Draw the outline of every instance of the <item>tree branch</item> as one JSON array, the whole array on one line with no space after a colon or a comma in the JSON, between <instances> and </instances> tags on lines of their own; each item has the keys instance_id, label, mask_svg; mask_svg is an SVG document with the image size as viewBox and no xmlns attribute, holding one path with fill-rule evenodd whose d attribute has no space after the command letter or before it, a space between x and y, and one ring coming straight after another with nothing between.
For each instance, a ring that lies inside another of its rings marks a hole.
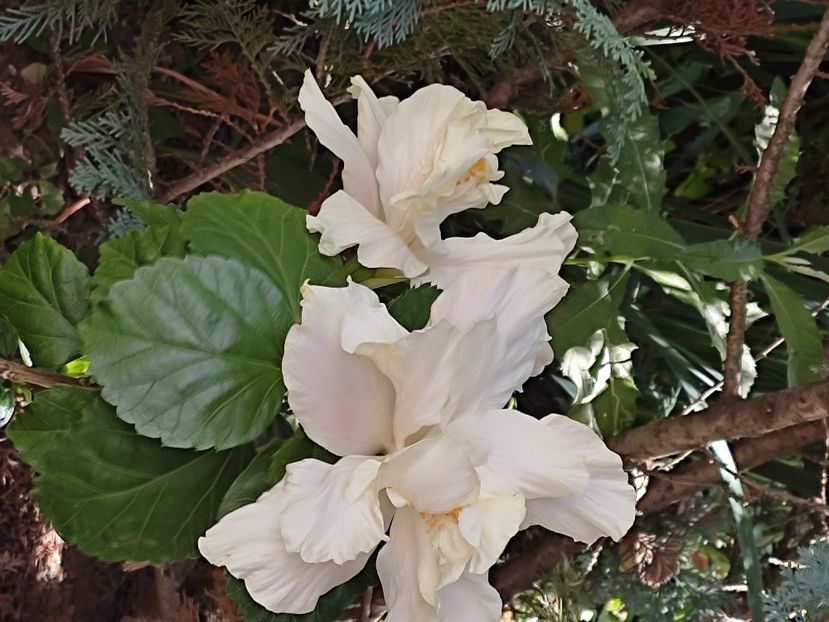
<instances>
[{"instance_id":1,"label":"tree branch","mask_svg":"<svg viewBox=\"0 0 829 622\"><path fill-rule=\"evenodd\" d=\"M701 412L685 416L662 419L644 424L608 441L608 446L629 461L649 459L701 448L714 440L756 437L794 425L829 417L829 380L822 380L813 383L764 395L755 399L734 401L730 400L717 402Z\"/></svg>"},{"instance_id":2,"label":"tree branch","mask_svg":"<svg viewBox=\"0 0 829 622\"><path fill-rule=\"evenodd\" d=\"M645 514L654 513L707 488L723 484L719 465L710 457L705 459L688 461L659 477L652 476L647 492L638 503L638 509ZM741 472L749 470L777 458L790 455L803 447L819 441L825 436L824 421L812 421L776 431L756 439L744 440L734 444L732 449L736 464Z\"/></svg>"},{"instance_id":3,"label":"tree branch","mask_svg":"<svg viewBox=\"0 0 829 622\"><path fill-rule=\"evenodd\" d=\"M208 166L172 184L163 192L158 195L157 200L161 203L168 203L182 195L191 192L200 186L267 151L283 143L306 126L303 119L295 119L286 125L254 141L249 147L231 154Z\"/></svg>"},{"instance_id":4,"label":"tree branch","mask_svg":"<svg viewBox=\"0 0 829 622\"><path fill-rule=\"evenodd\" d=\"M92 382L87 379L81 379L69 377L50 370L39 368L28 367L15 362L4 359L0 359L0 379L22 384L27 384L47 388L55 386L76 386L89 387L93 386Z\"/></svg>"},{"instance_id":5,"label":"tree branch","mask_svg":"<svg viewBox=\"0 0 829 622\"><path fill-rule=\"evenodd\" d=\"M762 153L748 197L745 221L739 225L739 233L745 240L756 241L769 212L769 194L787 144L795 126L797 113L802 106L806 92L815 76L829 46L829 9L827 9L798 69L780 108L779 117L767 147ZM748 287L744 281L736 281L731 286L729 327L724 368L724 392L726 396L736 397L740 383L742 350L744 341Z\"/></svg>"}]
</instances>

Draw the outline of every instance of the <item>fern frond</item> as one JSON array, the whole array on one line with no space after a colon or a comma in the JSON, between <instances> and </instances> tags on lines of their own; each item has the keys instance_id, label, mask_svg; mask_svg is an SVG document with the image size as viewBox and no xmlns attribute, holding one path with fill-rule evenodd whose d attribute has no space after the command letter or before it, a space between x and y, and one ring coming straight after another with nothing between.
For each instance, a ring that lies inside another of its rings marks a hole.
<instances>
[{"instance_id":1,"label":"fern frond","mask_svg":"<svg viewBox=\"0 0 829 622\"><path fill-rule=\"evenodd\" d=\"M120 140L127 131L129 120L125 115L112 112L108 112L95 118L83 121L71 123L61 131L61 139L75 148L91 148L103 149L117 147Z\"/></svg>"}]
</instances>

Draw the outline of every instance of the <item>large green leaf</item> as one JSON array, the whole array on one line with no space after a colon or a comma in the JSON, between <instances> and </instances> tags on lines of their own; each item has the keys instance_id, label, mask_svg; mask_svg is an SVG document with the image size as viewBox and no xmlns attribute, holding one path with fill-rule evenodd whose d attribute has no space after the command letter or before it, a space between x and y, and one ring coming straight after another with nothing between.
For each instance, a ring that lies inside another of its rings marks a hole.
<instances>
[{"instance_id":1,"label":"large green leaf","mask_svg":"<svg viewBox=\"0 0 829 622\"><path fill-rule=\"evenodd\" d=\"M56 368L80 354L81 344L76 327L86 314L89 308L90 278L87 268L68 250L49 238L38 233L34 238L21 245L13 254L6 265L0 269L0 310L29 350L36 365L52 368Z\"/></svg>"},{"instance_id":2,"label":"large green leaf","mask_svg":"<svg viewBox=\"0 0 829 622\"><path fill-rule=\"evenodd\" d=\"M139 269L131 280L114 284L105 300L98 305L83 329L93 376L103 385L103 397L117 406L118 417L135 425L140 434L161 439L168 446L200 449L233 447L255 439L265 430L279 410L284 390L280 369L284 338L292 322L284 297L264 274L237 261L218 257L190 256L184 259L163 258L152 266Z\"/></svg>"},{"instance_id":3,"label":"large green leaf","mask_svg":"<svg viewBox=\"0 0 829 622\"><path fill-rule=\"evenodd\" d=\"M139 436L130 426L117 419L112 408L90 390L63 387L39 393L32 405L11 423L7 433L22 456L38 473L35 483L35 496L43 513L65 540L92 555L108 560L144 560L156 563L196 557L196 540L215 520L220 500L231 483L252 456L248 447L224 452L198 452L165 448L157 441Z\"/></svg>"},{"instance_id":4,"label":"large green leaf","mask_svg":"<svg viewBox=\"0 0 829 622\"><path fill-rule=\"evenodd\" d=\"M204 193L190 200L185 216L184 233L196 252L236 258L258 269L272 280L283 293L296 321L300 318L299 296L302 283L307 279L318 285L340 285L346 281L341 261L337 258L324 257L318 251L316 239L307 232L305 223L306 211L291 206L276 198L260 192L244 191L238 194Z\"/></svg>"},{"instance_id":5,"label":"large green leaf","mask_svg":"<svg viewBox=\"0 0 829 622\"><path fill-rule=\"evenodd\" d=\"M635 421L637 413L637 399L640 394L632 379L610 376L607 387L596 397L590 402L597 425L603 437L608 438L615 436L630 428Z\"/></svg>"},{"instance_id":6,"label":"large green leaf","mask_svg":"<svg viewBox=\"0 0 829 622\"><path fill-rule=\"evenodd\" d=\"M762 253L758 245L741 240L717 240L689 246L678 254L678 261L689 268L710 276L730 282L741 280L747 281L757 278L762 271L763 265Z\"/></svg>"},{"instance_id":7,"label":"large green leaf","mask_svg":"<svg viewBox=\"0 0 829 622\"><path fill-rule=\"evenodd\" d=\"M113 203L126 207L130 211L137 216L149 227L169 227L175 229L181 226L182 218L182 212L178 210L175 206L155 203L150 201L126 198L114 199Z\"/></svg>"},{"instance_id":8,"label":"large green leaf","mask_svg":"<svg viewBox=\"0 0 829 622\"><path fill-rule=\"evenodd\" d=\"M799 252L817 254L824 253L829 250L829 225L825 225L816 228L808 232L799 239L786 250L770 256L775 257L787 256Z\"/></svg>"},{"instance_id":9,"label":"large green leaf","mask_svg":"<svg viewBox=\"0 0 829 622\"><path fill-rule=\"evenodd\" d=\"M132 232L124 237L110 240L100 246L100 257L98 267L91 281L95 287L95 296L99 298L106 294L110 287L117 282L130 279L139 267L151 265L164 256L184 257L186 246L179 227L153 225L139 232Z\"/></svg>"},{"instance_id":10,"label":"large green leaf","mask_svg":"<svg viewBox=\"0 0 829 622\"><path fill-rule=\"evenodd\" d=\"M285 443L283 439L276 438L259 448L255 456L244 470L239 475L227 491L222 500L218 510L218 516L221 517L244 505L254 502L261 494L270 488L272 484L266 476L274 457L274 453Z\"/></svg>"},{"instance_id":11,"label":"large green leaf","mask_svg":"<svg viewBox=\"0 0 829 622\"><path fill-rule=\"evenodd\" d=\"M818 377L823 363L823 356L821 336L814 319L805 307L802 299L787 286L766 274L763 274L761 280L770 300L772 311L782 336L785 340L788 357L788 386L794 386L814 380Z\"/></svg>"},{"instance_id":12,"label":"large green leaf","mask_svg":"<svg viewBox=\"0 0 829 622\"><path fill-rule=\"evenodd\" d=\"M648 257L667 263L672 261L686 245L679 233L662 217L655 211L640 209L624 206L608 206L606 207L594 207L578 212L574 218L574 223L581 236L581 241L595 246L597 251L603 250L611 254L637 258Z\"/></svg>"},{"instance_id":13,"label":"large green leaf","mask_svg":"<svg viewBox=\"0 0 829 622\"><path fill-rule=\"evenodd\" d=\"M285 475L287 465L300 460L310 458L324 461L333 464L338 458L306 437L303 433L299 432L283 443L273 455L267 473L268 481L272 484L279 482Z\"/></svg>"}]
</instances>

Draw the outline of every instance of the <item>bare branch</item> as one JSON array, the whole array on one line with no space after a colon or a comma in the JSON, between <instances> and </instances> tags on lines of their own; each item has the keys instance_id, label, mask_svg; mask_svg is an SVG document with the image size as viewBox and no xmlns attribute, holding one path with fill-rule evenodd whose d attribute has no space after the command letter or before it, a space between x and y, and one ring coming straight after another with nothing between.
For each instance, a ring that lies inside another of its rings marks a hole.
<instances>
[{"instance_id":1,"label":"bare branch","mask_svg":"<svg viewBox=\"0 0 829 622\"><path fill-rule=\"evenodd\" d=\"M29 367L4 359L0 359L0 379L22 384L27 384L47 388L55 386L77 386L88 387L95 386L88 380L69 377L50 370Z\"/></svg>"}]
</instances>

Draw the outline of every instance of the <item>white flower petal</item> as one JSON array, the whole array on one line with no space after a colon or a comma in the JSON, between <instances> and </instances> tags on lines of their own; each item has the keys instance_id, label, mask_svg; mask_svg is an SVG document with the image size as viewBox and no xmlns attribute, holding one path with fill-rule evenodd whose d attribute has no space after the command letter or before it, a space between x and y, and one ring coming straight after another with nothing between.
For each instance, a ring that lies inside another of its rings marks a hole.
<instances>
[{"instance_id":1,"label":"white flower petal","mask_svg":"<svg viewBox=\"0 0 829 622\"><path fill-rule=\"evenodd\" d=\"M437 598L438 617L440 622L456 622L463 621L486 622L498 622L501 618L503 605L498 592L489 584L487 575L464 572L457 581L442 588L438 591Z\"/></svg>"},{"instance_id":2,"label":"white flower petal","mask_svg":"<svg viewBox=\"0 0 829 622\"><path fill-rule=\"evenodd\" d=\"M377 558L377 569L388 610L386 622L438 622L435 593L439 580L439 572L436 560L432 551L425 524L414 509L406 507L397 511L393 520L388 543L381 548ZM423 594L430 596L429 601Z\"/></svg>"},{"instance_id":3,"label":"white flower petal","mask_svg":"<svg viewBox=\"0 0 829 622\"><path fill-rule=\"evenodd\" d=\"M360 75L351 78L352 86L347 90L357 100L358 116L358 139L372 166L377 167L377 143L382 129L389 114L395 110L400 100L394 97L387 97L378 99L369 85Z\"/></svg>"},{"instance_id":4,"label":"white flower petal","mask_svg":"<svg viewBox=\"0 0 829 622\"><path fill-rule=\"evenodd\" d=\"M412 505L420 512L435 514L448 513L466 504L477 497L479 490L479 478L460 441L448 435L441 434L423 439L412 445L387 457L386 461L380 469L379 482L382 487L386 488L390 498L398 506L403 502Z\"/></svg>"},{"instance_id":5,"label":"white flower petal","mask_svg":"<svg viewBox=\"0 0 829 622\"><path fill-rule=\"evenodd\" d=\"M334 108L325 98L310 70L306 70L303 83L299 93L298 101L305 114L306 125L315 133L319 141L343 161L343 188L371 214L378 216L380 212L373 166L354 133L341 121Z\"/></svg>"},{"instance_id":6,"label":"white flower petal","mask_svg":"<svg viewBox=\"0 0 829 622\"><path fill-rule=\"evenodd\" d=\"M506 147L514 145L531 145L532 141L527 127L517 115L507 112L495 109L487 110L486 127L486 131L487 135L492 142L493 148L496 153Z\"/></svg>"},{"instance_id":7,"label":"white flower petal","mask_svg":"<svg viewBox=\"0 0 829 622\"><path fill-rule=\"evenodd\" d=\"M517 493L505 494L482 495L477 501L464 508L459 516L458 524L461 534L475 548L469 564L469 571L479 574L484 573L497 562L509 541L520 529L525 516L525 502L523 496Z\"/></svg>"},{"instance_id":8,"label":"white flower petal","mask_svg":"<svg viewBox=\"0 0 829 622\"><path fill-rule=\"evenodd\" d=\"M384 518L381 509L376 481L381 462L375 459L349 455L332 465L318 460L307 459L289 464L286 471L284 489L285 500L280 525L281 533L287 550L299 554L304 561L314 563L331 561L340 564L353 560L360 554L374 549L385 536Z\"/></svg>"},{"instance_id":9,"label":"white flower petal","mask_svg":"<svg viewBox=\"0 0 829 622\"><path fill-rule=\"evenodd\" d=\"M488 324L483 322L462 331L448 322L441 322L424 330L416 331L390 345L365 343L353 350L371 358L393 385L396 397L393 429L396 446L400 448L405 446L409 437L418 433L424 428L436 425L450 417L455 410L459 394L455 385L456 378L467 373L464 367L468 365L468 355L487 343L487 338L493 329L494 320L489 320Z\"/></svg>"},{"instance_id":10,"label":"white flower petal","mask_svg":"<svg viewBox=\"0 0 829 622\"><path fill-rule=\"evenodd\" d=\"M561 299L567 287L566 282L556 276L533 270L480 269L476 268L463 275L438 297L432 306L430 325L446 321L465 330L487 318L495 318L495 327L490 327L489 334L466 343L467 352L463 356L464 364L454 382L454 391L459 402L458 414L501 408L513 393L530 377L539 373L553 359L544 315Z\"/></svg>"},{"instance_id":11,"label":"white flower petal","mask_svg":"<svg viewBox=\"0 0 829 622\"><path fill-rule=\"evenodd\" d=\"M358 245L357 256L362 265L373 268L396 268L409 278L422 274L428 267L412 251L404 240L391 228L373 215L359 202L352 196L341 190L335 193L324 201L317 216L306 216L307 230L321 233L319 248L321 253L331 256L338 254L347 248Z\"/></svg>"},{"instance_id":12,"label":"white flower petal","mask_svg":"<svg viewBox=\"0 0 829 622\"><path fill-rule=\"evenodd\" d=\"M373 455L393 446L392 424L395 395L393 386L368 358L346 352L342 348L343 319L347 316L352 320L365 316L371 319L366 325L377 327L377 332L389 330L377 322L377 310L382 306L375 294L363 286L352 283L347 288L330 288L305 285L302 290L302 324L293 326L287 335L282 366L283 377L288 391L288 401L300 424L311 439L337 455Z\"/></svg>"},{"instance_id":13,"label":"white flower petal","mask_svg":"<svg viewBox=\"0 0 829 622\"><path fill-rule=\"evenodd\" d=\"M571 215L563 212L556 214L541 214L536 225L504 239L496 240L483 233L467 238L454 237L443 240L431 247L419 252L421 259L429 265L429 272L415 280L414 284L428 281L445 290L461 275L473 268L537 270L553 275L557 275L565 258L573 250L578 233L570 223Z\"/></svg>"},{"instance_id":14,"label":"white flower petal","mask_svg":"<svg viewBox=\"0 0 829 622\"><path fill-rule=\"evenodd\" d=\"M354 560L342 565L333 563L307 564L296 554L287 552L280 533L279 520L284 500L281 483L254 502L228 514L206 532L198 543L201 554L212 564L225 567L234 576L244 581L248 592L255 601L272 612L298 614L310 613L316 606L318 598L333 588L345 582L361 571L369 557L369 553L362 554Z\"/></svg>"},{"instance_id":15,"label":"white flower petal","mask_svg":"<svg viewBox=\"0 0 829 622\"><path fill-rule=\"evenodd\" d=\"M560 437L563 443L579 448L584 453L590 478L586 488L581 494L558 498L540 498L527 501L527 514L523 527L538 525L589 544L601 537L609 536L617 541L629 530L635 519L636 494L628 479L619 456L610 450L590 428L566 417L558 415L551 415L540 421Z\"/></svg>"},{"instance_id":16,"label":"white flower petal","mask_svg":"<svg viewBox=\"0 0 829 622\"><path fill-rule=\"evenodd\" d=\"M548 426L530 416L514 410L494 410L454 420L450 425L450 430L487 455L486 463L478 468L482 478L491 489L502 492L517 491L528 499L543 497L560 497L579 494L587 487L589 477L585 463L585 456L581 447L570 445Z\"/></svg>"}]
</instances>

